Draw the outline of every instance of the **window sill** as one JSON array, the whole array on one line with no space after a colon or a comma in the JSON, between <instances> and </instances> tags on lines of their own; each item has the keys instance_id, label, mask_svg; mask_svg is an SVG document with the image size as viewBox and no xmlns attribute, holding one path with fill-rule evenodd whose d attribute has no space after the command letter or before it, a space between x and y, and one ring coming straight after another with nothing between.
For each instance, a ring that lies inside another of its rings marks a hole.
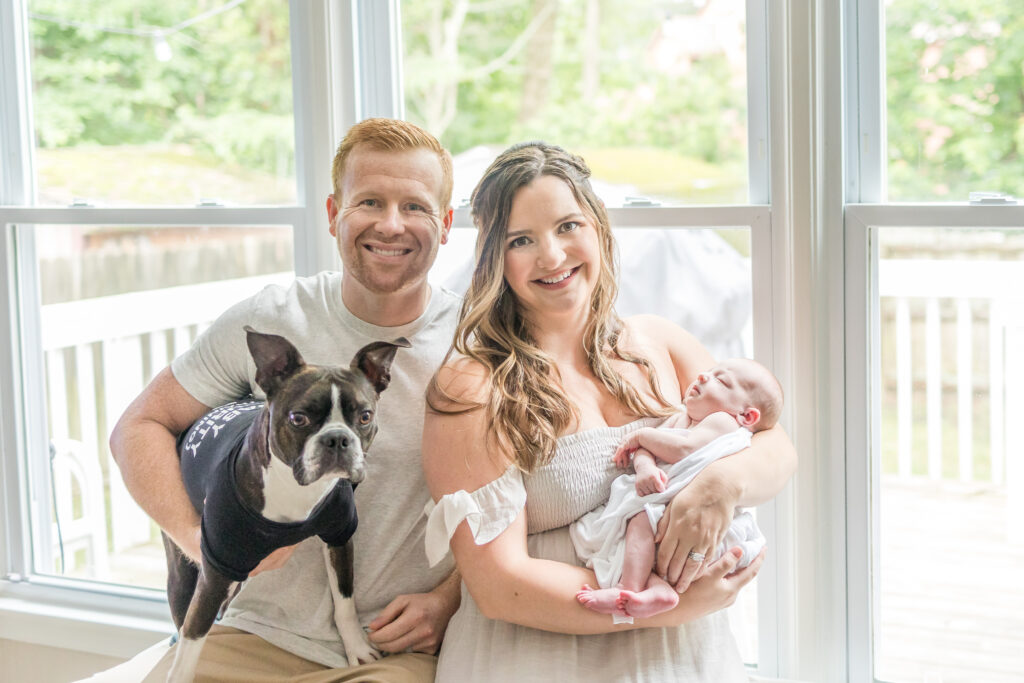
<instances>
[{"instance_id":1,"label":"window sill","mask_svg":"<svg viewBox=\"0 0 1024 683\"><path fill-rule=\"evenodd\" d=\"M36 586L28 587L0 580L0 639L4 639L129 659L163 638L168 638L174 629L168 615L162 617L152 601L108 595L76 596L77 600L68 600L68 593L84 593L84 591ZM166 613L166 604L161 609Z\"/></svg>"}]
</instances>

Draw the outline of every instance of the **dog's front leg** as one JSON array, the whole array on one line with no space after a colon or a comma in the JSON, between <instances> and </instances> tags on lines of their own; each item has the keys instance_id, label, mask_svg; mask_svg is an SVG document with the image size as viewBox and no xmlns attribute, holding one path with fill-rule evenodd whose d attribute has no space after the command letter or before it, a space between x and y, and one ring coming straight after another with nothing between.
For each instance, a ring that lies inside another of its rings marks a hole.
<instances>
[{"instance_id":1,"label":"dog's front leg","mask_svg":"<svg viewBox=\"0 0 1024 683\"><path fill-rule=\"evenodd\" d=\"M169 683L188 683L193 680L202 647L220 609L234 582L211 568L204 561L196 588L180 631L174 659L167 678Z\"/></svg>"},{"instance_id":2,"label":"dog's front leg","mask_svg":"<svg viewBox=\"0 0 1024 683\"><path fill-rule=\"evenodd\" d=\"M351 539L343 546L324 546L325 557L334 604L335 622L342 639L350 667L380 659L381 654L368 640L359 621L353 597L353 551Z\"/></svg>"}]
</instances>

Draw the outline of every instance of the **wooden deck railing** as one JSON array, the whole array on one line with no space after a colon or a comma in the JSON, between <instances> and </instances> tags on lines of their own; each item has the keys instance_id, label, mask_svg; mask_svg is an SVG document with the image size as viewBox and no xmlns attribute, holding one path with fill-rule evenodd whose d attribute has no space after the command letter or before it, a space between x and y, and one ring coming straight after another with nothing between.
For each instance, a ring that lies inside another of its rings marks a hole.
<instances>
[{"instance_id":1,"label":"wooden deck railing","mask_svg":"<svg viewBox=\"0 0 1024 683\"><path fill-rule=\"evenodd\" d=\"M78 573L105 580L109 555L153 540L153 524L131 499L111 458L107 442L111 428L125 408L155 374L192 343L195 337L231 303L249 296L267 284L288 282L290 273L277 274L155 290L43 306L41 313L42 343L45 359L55 512L59 516L40 525L50 533L51 542L43 552L42 567L54 567L63 542L64 574ZM60 520L60 539L55 527Z\"/></svg>"},{"instance_id":2,"label":"wooden deck railing","mask_svg":"<svg viewBox=\"0 0 1024 683\"><path fill-rule=\"evenodd\" d=\"M943 423L955 422L957 434L956 477L966 481L980 480L979 458L988 455L987 483L1007 487L1008 519L1024 519L1024 444L1014 428L1016 417L1024 413L1024 267L1015 262L886 260L880 263L879 293L894 306L895 353L882 372L892 374L896 390L896 476L943 478ZM46 366L50 437L55 449L53 487L65 550L81 548L86 574L104 578L107 556L153 540L154 527L131 499L111 461L107 445L109 430L127 405L157 371L190 345L197 334L228 306L270 283L288 281L289 273L179 287L43 306L42 329ZM913 466L915 420L914 387L924 382L925 468ZM943 373L943 311L955 310L955 373ZM988 453L975 447L974 397L988 394ZM975 336L986 339L989 362L981 382L973 361ZM957 398L955 415L943 409L942 396L952 390ZM55 532L45 562L52 562L59 549ZM915 350L923 347L924 363L914 361ZM912 331L924 325L923 344ZM1015 528L1011 533L1018 539L1024 531Z\"/></svg>"},{"instance_id":3,"label":"wooden deck railing","mask_svg":"<svg viewBox=\"0 0 1024 683\"><path fill-rule=\"evenodd\" d=\"M897 475L904 478L923 477L938 479L950 476L944 469L944 432L955 423L956 438L955 477L964 482L984 482L1007 488L1008 520L1024 518L1024 444L1015 423L1024 412L1024 369L1020 356L1024 349L1024 265L1015 261L960 261L886 260L879 263L879 296L894 303L894 358L882 369L883 379L895 377ZM920 421L922 406L913 403L915 386L924 386L925 468L913 467L916 422ZM987 449L979 449L975 403L979 397L987 399ZM987 348L987 364L976 370L975 345L979 337ZM1015 524L1007 525L1012 540L1024 541L1024 531ZM956 409L949 410L942 397L954 392ZM988 468L978 466L987 455ZM942 348L952 343L952 354ZM915 351L923 356L923 361L914 358ZM953 358L953 373L947 370Z\"/></svg>"}]
</instances>

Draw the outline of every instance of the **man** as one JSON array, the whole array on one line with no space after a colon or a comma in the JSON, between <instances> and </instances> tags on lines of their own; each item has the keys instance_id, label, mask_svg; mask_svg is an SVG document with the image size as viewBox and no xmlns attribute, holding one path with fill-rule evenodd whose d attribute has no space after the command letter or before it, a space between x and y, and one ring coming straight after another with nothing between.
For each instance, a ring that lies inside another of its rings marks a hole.
<instances>
[{"instance_id":1,"label":"man","mask_svg":"<svg viewBox=\"0 0 1024 683\"><path fill-rule=\"evenodd\" d=\"M424 388L450 345L460 302L454 294L428 285L427 274L451 227L452 161L434 137L410 123L387 119L370 119L353 126L339 146L333 165L333 194L327 198L327 213L344 271L298 279L288 288L270 287L227 310L196 342L193 347L160 373L124 413L111 436L111 449L133 497L194 561L200 559L199 520L181 482L174 438L210 408L251 393L262 397L245 342L244 326L287 337L310 364L346 364L366 342L406 337L413 345L394 358L391 383L378 404L379 432L367 458L367 478L355 492L360 525L355 535L355 599L361 622L370 629L370 639L382 652L399 653L370 664L347 669L343 648L333 620L333 606L318 538L276 552L262 562L205 641L196 680L248 681L307 674L309 681L433 681L435 654L446 626L459 601L459 579L452 564L429 570L423 548L423 507L429 496L420 464ZM170 651L151 674L152 680L163 680L174 654Z\"/></svg>"}]
</instances>

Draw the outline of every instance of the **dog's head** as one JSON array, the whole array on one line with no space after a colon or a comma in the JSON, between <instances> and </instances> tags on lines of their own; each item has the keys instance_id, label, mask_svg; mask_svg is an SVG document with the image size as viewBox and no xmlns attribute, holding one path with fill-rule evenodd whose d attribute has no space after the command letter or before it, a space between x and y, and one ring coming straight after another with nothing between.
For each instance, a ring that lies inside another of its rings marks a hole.
<instances>
[{"instance_id":1,"label":"dog's head","mask_svg":"<svg viewBox=\"0 0 1024 683\"><path fill-rule=\"evenodd\" d=\"M348 367L307 365L295 347L281 336L257 332L247 327L247 343L257 369L255 380L266 394L269 413L269 438L270 454L290 466L298 484L307 485L325 476L337 476L358 483L365 477L365 454L377 432L376 409L380 394L389 385L391 364L398 347L410 347L403 337L392 342L374 342L360 349Z\"/></svg>"}]
</instances>

